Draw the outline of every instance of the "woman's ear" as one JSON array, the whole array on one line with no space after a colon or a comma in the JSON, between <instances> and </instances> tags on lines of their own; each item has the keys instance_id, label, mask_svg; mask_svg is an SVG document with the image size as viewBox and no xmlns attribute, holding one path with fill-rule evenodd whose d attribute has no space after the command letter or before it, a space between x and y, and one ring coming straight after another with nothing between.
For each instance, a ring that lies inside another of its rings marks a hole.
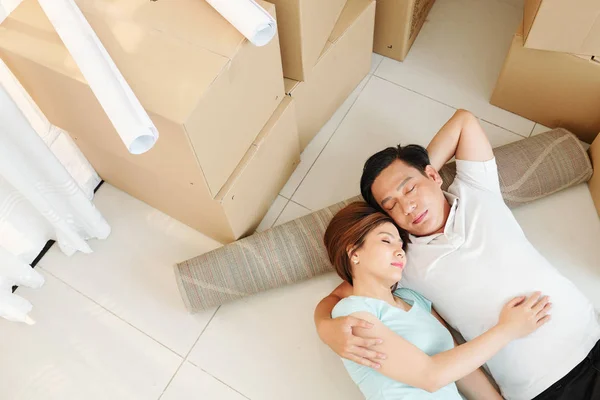
<instances>
[{"instance_id":1,"label":"woman's ear","mask_svg":"<svg viewBox=\"0 0 600 400\"><path fill-rule=\"evenodd\" d=\"M442 185L443 181L440 175L437 170L430 165L427 165L425 169L425 175L430 179L440 186Z\"/></svg>"},{"instance_id":2,"label":"woman's ear","mask_svg":"<svg viewBox=\"0 0 600 400\"><path fill-rule=\"evenodd\" d=\"M346 250L348 258L353 265L357 265L359 263L359 259L358 255L356 251L356 247L351 247L349 246Z\"/></svg>"}]
</instances>

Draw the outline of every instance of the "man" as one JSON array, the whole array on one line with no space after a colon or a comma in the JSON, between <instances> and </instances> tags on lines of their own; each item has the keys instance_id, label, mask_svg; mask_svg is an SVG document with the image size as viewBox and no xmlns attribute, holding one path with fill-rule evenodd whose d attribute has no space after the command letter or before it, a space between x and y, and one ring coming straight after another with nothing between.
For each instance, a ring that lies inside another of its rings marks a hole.
<instances>
[{"instance_id":1,"label":"man","mask_svg":"<svg viewBox=\"0 0 600 400\"><path fill-rule=\"evenodd\" d=\"M487 366L506 399L516 400L545 399L600 399L600 325L593 305L571 282L560 274L529 242L512 214L502 200L495 160L491 146L477 119L468 111L458 110L433 139L426 150L416 145L386 149L374 155L366 162L361 180L361 192L367 202L391 216L398 225L409 232L411 241L407 253L408 266L404 272L403 285L419 292L431 300L441 316L467 340L477 337L495 324L502 306L513 297L540 291L553 302L552 320L532 335L511 343L488 362ZM320 338L342 357L376 368L386 356L377 352L378 338L363 338L353 335L352 327L370 327L367 322L351 317L331 319L331 311L337 302L351 293L351 287L345 282L320 302L315 311L315 321ZM447 194L441 190L442 181L438 171L452 156L456 157L457 175Z\"/></svg>"}]
</instances>

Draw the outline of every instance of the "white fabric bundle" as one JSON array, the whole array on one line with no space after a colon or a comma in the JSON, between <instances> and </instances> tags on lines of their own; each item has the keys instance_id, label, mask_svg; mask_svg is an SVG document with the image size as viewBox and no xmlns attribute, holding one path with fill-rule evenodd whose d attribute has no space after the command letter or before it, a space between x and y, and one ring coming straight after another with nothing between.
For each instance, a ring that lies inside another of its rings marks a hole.
<instances>
[{"instance_id":1,"label":"white fabric bundle","mask_svg":"<svg viewBox=\"0 0 600 400\"><path fill-rule=\"evenodd\" d=\"M41 110L27 92L5 63L0 59L0 84L8 93L25 117L31 126L42 139L67 170L73 178L90 200L93 198L93 191L101 181L96 172L66 131L51 124Z\"/></svg>"},{"instance_id":2,"label":"white fabric bundle","mask_svg":"<svg viewBox=\"0 0 600 400\"><path fill-rule=\"evenodd\" d=\"M110 120L130 153L135 154L141 154L151 149L158 138L158 131L147 114L84 16L73 0L39 0L40 5L75 61Z\"/></svg>"},{"instance_id":3,"label":"white fabric bundle","mask_svg":"<svg viewBox=\"0 0 600 400\"><path fill-rule=\"evenodd\" d=\"M263 46L270 42L277 32L277 27L275 19L254 0L206 0L214 8L241 33L252 43L257 46Z\"/></svg>"}]
</instances>

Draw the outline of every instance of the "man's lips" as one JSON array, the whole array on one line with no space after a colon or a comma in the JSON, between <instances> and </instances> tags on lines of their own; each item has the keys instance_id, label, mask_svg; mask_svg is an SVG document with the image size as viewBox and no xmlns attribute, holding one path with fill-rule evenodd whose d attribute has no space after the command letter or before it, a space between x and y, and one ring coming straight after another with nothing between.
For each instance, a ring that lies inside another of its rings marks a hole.
<instances>
[{"instance_id":1,"label":"man's lips","mask_svg":"<svg viewBox=\"0 0 600 400\"><path fill-rule=\"evenodd\" d=\"M404 268L404 264L402 263L391 263L391 265L395 266L402 269Z\"/></svg>"},{"instance_id":2,"label":"man's lips","mask_svg":"<svg viewBox=\"0 0 600 400\"><path fill-rule=\"evenodd\" d=\"M428 210L427 210L422 213L414 220L413 219L413 224L418 224L423 221L423 219L427 216L428 212Z\"/></svg>"}]
</instances>

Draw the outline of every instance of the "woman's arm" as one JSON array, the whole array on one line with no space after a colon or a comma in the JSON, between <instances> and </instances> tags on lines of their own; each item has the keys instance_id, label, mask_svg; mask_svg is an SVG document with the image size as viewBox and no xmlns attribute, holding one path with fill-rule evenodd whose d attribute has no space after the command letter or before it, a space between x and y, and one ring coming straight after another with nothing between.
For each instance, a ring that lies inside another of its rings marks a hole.
<instances>
[{"instance_id":1,"label":"woman's arm","mask_svg":"<svg viewBox=\"0 0 600 400\"><path fill-rule=\"evenodd\" d=\"M412 344L386 327L383 323L374 316L366 312L359 312L351 315L372 323L373 327L367 330L355 328L356 333L369 337L380 337L384 342L379 346L380 351L388 355L388 359L380 361L381 367L378 371L393 379L430 392L434 392L451 383L460 380L473 372L495 355L502 348L512 340L529 334L545 323L549 318L547 314L548 308L545 298L538 302L541 295L537 293L525 301L523 297L513 299L504 308L498 324L480 336L464 344L447 351L432 356L428 355Z\"/></svg>"},{"instance_id":2,"label":"woman's arm","mask_svg":"<svg viewBox=\"0 0 600 400\"><path fill-rule=\"evenodd\" d=\"M502 397L481 368L478 368L473 372L457 381L456 384L460 392L465 396L467 400L502 400ZM432 308L432 313L440 322L443 325L448 329L448 326L445 320ZM454 343L455 347L460 346L454 338Z\"/></svg>"}]
</instances>

